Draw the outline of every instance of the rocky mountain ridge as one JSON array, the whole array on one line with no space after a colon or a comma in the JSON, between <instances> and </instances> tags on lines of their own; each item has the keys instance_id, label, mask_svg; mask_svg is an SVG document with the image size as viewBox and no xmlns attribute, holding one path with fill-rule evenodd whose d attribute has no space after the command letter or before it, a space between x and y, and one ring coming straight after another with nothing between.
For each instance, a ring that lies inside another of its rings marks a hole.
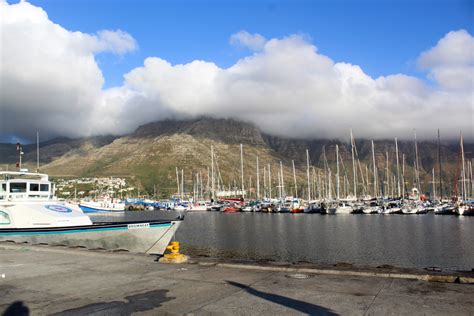
<instances>
[{"instance_id":1,"label":"rocky mountain ridge","mask_svg":"<svg viewBox=\"0 0 474 316\"><path fill-rule=\"evenodd\" d=\"M306 172L306 148L309 152L311 165L319 169L323 168L324 152L329 165L335 173L335 149L337 144L344 164L344 172L351 178L352 169L351 148L348 141L313 139L295 139L278 137L262 133L259 128L251 124L228 119L199 118L187 121L163 121L150 123L139 127L132 134L121 136L100 136L76 139L59 138L40 143L40 154L41 170L55 176L126 176L134 179L148 190L158 183L164 192L171 193L176 186L176 166L187 174L186 179L192 187L193 174L200 173L207 176L207 170L210 165L210 146L214 146L223 181L229 183L240 183L240 144L243 144L247 185L255 181L256 155L260 158L260 169L271 164L276 182L276 171L281 160L284 167L284 175L289 183L292 178L292 160L295 161L298 182L304 183ZM418 142L419 162L425 190L429 189L430 176L433 168L437 171L437 144L435 140ZM452 186L458 167L459 143L441 145L441 160L443 165L445 182ZM382 176L385 171L388 153L390 173L395 169L395 151L394 140L375 140L375 153L378 172ZM402 156L405 155L407 178L410 179L413 168L414 156L414 141L399 141L399 163L402 164ZM13 170L17 157L15 144L0 144L0 168ZM356 143L360 161L372 171L372 153L370 140L357 139ZM36 162L36 143L23 146L25 164L34 170ZM468 160L473 158L474 144L465 144L465 150Z\"/></svg>"}]
</instances>

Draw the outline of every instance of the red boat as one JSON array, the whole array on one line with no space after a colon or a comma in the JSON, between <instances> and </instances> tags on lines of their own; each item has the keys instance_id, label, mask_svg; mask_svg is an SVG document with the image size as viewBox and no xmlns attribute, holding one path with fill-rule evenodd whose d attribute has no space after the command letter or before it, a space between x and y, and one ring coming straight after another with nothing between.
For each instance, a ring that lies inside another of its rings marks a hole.
<instances>
[{"instance_id":1,"label":"red boat","mask_svg":"<svg viewBox=\"0 0 474 316\"><path fill-rule=\"evenodd\" d=\"M235 206L231 206L224 208L223 212L226 213L231 213L240 212L241 209Z\"/></svg>"},{"instance_id":2,"label":"red boat","mask_svg":"<svg viewBox=\"0 0 474 316\"><path fill-rule=\"evenodd\" d=\"M297 208L295 209L291 209L291 211L289 212L294 213L303 213L304 211L304 209Z\"/></svg>"}]
</instances>

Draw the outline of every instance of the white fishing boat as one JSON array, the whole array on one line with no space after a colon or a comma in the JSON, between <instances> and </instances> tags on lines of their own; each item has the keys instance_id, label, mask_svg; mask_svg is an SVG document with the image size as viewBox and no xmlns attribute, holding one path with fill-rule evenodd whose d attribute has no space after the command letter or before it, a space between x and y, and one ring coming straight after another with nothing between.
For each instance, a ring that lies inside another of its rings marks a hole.
<instances>
[{"instance_id":1,"label":"white fishing boat","mask_svg":"<svg viewBox=\"0 0 474 316\"><path fill-rule=\"evenodd\" d=\"M61 245L95 249L100 248L110 250L126 250L137 253L158 254L163 254L166 248L180 224L183 217L179 217L174 220L164 220L121 222L93 223L87 215L76 205L57 200L54 196L54 189L46 174L22 172L0 172L0 241L10 241L22 243Z\"/></svg>"},{"instance_id":2,"label":"white fishing boat","mask_svg":"<svg viewBox=\"0 0 474 316\"><path fill-rule=\"evenodd\" d=\"M105 196L97 201L91 200L93 201L80 201L79 206L84 213L92 213L113 212L123 212L125 209L125 204L119 200L114 200L112 197Z\"/></svg>"}]
</instances>

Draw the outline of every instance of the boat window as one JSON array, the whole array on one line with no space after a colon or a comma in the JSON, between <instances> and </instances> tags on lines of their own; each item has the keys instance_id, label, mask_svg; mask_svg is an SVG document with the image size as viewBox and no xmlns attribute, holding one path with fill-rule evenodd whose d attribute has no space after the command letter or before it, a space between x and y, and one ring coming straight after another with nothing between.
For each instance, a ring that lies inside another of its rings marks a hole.
<instances>
[{"instance_id":1,"label":"boat window","mask_svg":"<svg viewBox=\"0 0 474 316\"><path fill-rule=\"evenodd\" d=\"M6 183L1 183L0 188L0 192L6 192Z\"/></svg>"},{"instance_id":2,"label":"boat window","mask_svg":"<svg viewBox=\"0 0 474 316\"><path fill-rule=\"evenodd\" d=\"M0 211L0 225L6 225L11 223L9 215L6 212Z\"/></svg>"},{"instance_id":3,"label":"boat window","mask_svg":"<svg viewBox=\"0 0 474 316\"><path fill-rule=\"evenodd\" d=\"M40 187L40 191L45 192L49 191L49 185L47 184L41 184Z\"/></svg>"},{"instance_id":4,"label":"boat window","mask_svg":"<svg viewBox=\"0 0 474 316\"><path fill-rule=\"evenodd\" d=\"M26 183L19 183L11 182L10 185L10 192L15 193L26 192Z\"/></svg>"},{"instance_id":5,"label":"boat window","mask_svg":"<svg viewBox=\"0 0 474 316\"><path fill-rule=\"evenodd\" d=\"M37 183L30 183L29 186L29 191L39 191L39 184Z\"/></svg>"}]
</instances>

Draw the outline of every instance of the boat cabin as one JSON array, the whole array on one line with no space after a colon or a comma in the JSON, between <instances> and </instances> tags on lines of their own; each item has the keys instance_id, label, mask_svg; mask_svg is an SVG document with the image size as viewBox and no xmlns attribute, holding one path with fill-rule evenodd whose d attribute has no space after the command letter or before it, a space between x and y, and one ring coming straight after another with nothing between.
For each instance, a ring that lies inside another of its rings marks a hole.
<instances>
[{"instance_id":1,"label":"boat cabin","mask_svg":"<svg viewBox=\"0 0 474 316\"><path fill-rule=\"evenodd\" d=\"M0 171L0 202L5 201L20 201L43 200L49 200L53 197L54 185L49 180L46 174L23 172L18 172Z\"/></svg>"}]
</instances>

